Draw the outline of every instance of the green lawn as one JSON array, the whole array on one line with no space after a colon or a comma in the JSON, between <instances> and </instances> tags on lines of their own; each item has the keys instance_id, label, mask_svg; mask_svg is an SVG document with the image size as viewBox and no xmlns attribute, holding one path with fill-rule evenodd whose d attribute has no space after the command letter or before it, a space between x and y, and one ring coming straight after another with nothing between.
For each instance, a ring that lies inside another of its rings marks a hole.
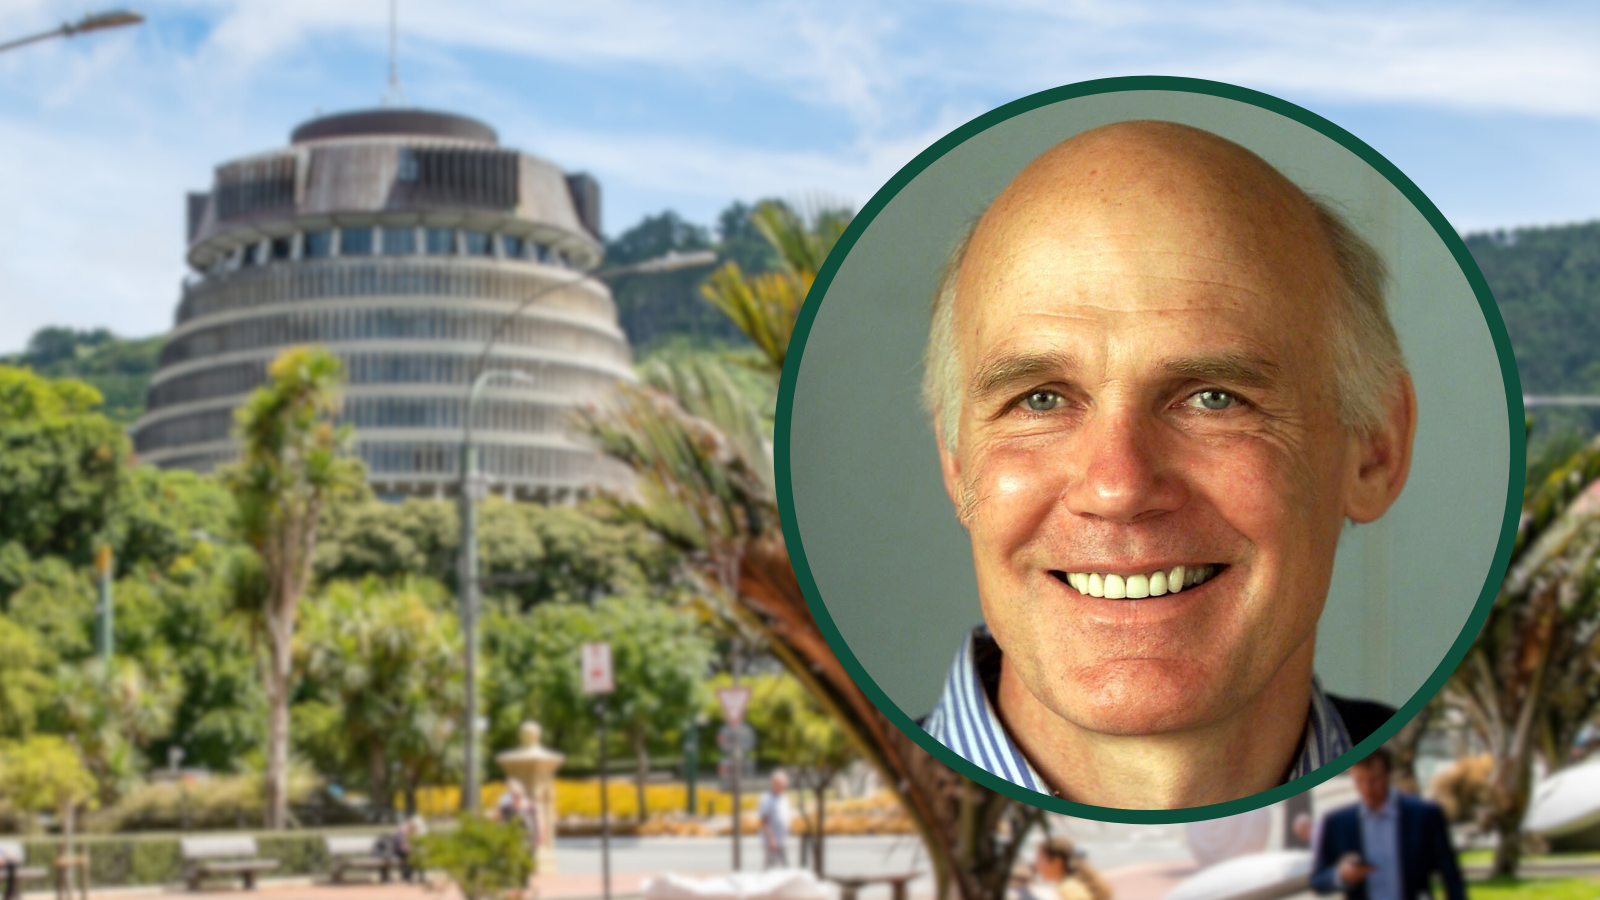
<instances>
[{"instance_id":1,"label":"green lawn","mask_svg":"<svg viewBox=\"0 0 1600 900\"><path fill-rule=\"evenodd\" d=\"M1494 879L1469 883L1469 896L1478 900L1549 900L1597 900L1600 896L1600 882L1586 879L1563 878L1559 879Z\"/></svg>"},{"instance_id":2,"label":"green lawn","mask_svg":"<svg viewBox=\"0 0 1600 900\"><path fill-rule=\"evenodd\" d=\"M1530 855L1525 854L1522 858L1521 862L1545 861L1568 862L1600 859L1600 852L1587 851L1578 853ZM1477 864L1488 864L1492 862L1494 853L1493 849L1481 849L1461 852L1459 858L1462 865Z\"/></svg>"}]
</instances>

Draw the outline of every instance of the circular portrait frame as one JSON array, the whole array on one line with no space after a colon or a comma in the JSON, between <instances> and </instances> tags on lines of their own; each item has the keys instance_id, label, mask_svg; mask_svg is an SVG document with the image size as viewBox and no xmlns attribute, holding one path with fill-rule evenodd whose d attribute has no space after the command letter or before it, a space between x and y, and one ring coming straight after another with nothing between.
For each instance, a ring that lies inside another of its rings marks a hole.
<instances>
[{"instance_id":1,"label":"circular portrait frame","mask_svg":"<svg viewBox=\"0 0 1600 900\"><path fill-rule=\"evenodd\" d=\"M1510 559L1522 498L1526 455L1521 387L1508 335L1487 283L1459 235L1416 184L1376 150L1333 122L1300 106L1260 92L1220 82L1168 76L1137 76L1093 80L1046 90L1011 102L977 117L946 134L897 172L861 209L824 263L798 316L785 363L777 399L774 454L778 506L794 571L819 629L855 683L888 720L921 747L961 775L989 789L1049 811L1095 820L1142 824L1182 823L1247 812L1301 794L1337 775L1394 736L1438 692L1466 654L1488 614ZM1477 303L1492 342L1505 391L1509 468L1505 501L1497 543L1477 598L1458 636L1424 682L1388 721L1346 753L1303 776L1250 796L1210 805L1175 809L1127 809L1087 805L1033 791L983 770L931 736L881 688L846 641L829 610L813 574L797 519L792 468L796 392L806 345L819 310L844 261L880 213L930 166L971 138L1015 117L1064 101L1117 93L1150 91L1200 95L1238 102L1287 118L1316 131L1372 167L1420 213L1453 257Z\"/></svg>"}]
</instances>

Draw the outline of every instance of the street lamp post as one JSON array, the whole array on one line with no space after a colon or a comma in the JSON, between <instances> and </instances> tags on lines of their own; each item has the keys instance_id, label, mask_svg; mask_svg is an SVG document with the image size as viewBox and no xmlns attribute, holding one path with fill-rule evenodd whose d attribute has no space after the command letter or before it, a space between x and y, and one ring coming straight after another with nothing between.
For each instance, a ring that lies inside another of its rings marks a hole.
<instances>
[{"instance_id":1,"label":"street lamp post","mask_svg":"<svg viewBox=\"0 0 1600 900\"><path fill-rule=\"evenodd\" d=\"M102 13L88 14L76 22L69 22L49 31L0 44L0 52L56 37L68 37L87 32L140 24L145 18L139 13L127 10L115 10Z\"/></svg>"},{"instance_id":2,"label":"street lamp post","mask_svg":"<svg viewBox=\"0 0 1600 900\"><path fill-rule=\"evenodd\" d=\"M479 569L476 526L476 504L488 490L484 477L479 470L478 449L473 439L473 425L478 399L488 382L500 376L532 384L532 377L521 371L484 368L503 329L534 302L553 292L591 280L598 282L628 274L663 273L715 263L717 257L712 251L671 252L656 258L593 273L586 273L543 287L524 299L495 326L476 363L464 405L463 440L460 458L459 504L461 527L461 541L458 570L462 605L461 612L465 646L465 736L463 786L461 800L463 811L474 812L479 808L477 685L477 614L479 587Z\"/></svg>"},{"instance_id":3,"label":"street lamp post","mask_svg":"<svg viewBox=\"0 0 1600 900\"><path fill-rule=\"evenodd\" d=\"M458 578L462 593L462 622L465 641L465 708L466 742L464 756L463 802L467 810L476 810L478 806L477 751L477 627L479 566L477 557L476 504L488 487L478 465L478 448L472 438L472 427L477 405L484 387L494 378L506 378L532 384L533 378L522 371L493 369L480 372L471 385L465 411L459 495L461 530L461 549Z\"/></svg>"}]
</instances>

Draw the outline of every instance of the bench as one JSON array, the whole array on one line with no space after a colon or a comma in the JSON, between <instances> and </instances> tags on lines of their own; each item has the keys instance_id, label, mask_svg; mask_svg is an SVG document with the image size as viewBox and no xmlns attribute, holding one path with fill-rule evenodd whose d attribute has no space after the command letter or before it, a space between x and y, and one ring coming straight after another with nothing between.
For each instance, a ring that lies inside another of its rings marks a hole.
<instances>
[{"instance_id":1,"label":"bench","mask_svg":"<svg viewBox=\"0 0 1600 900\"><path fill-rule=\"evenodd\" d=\"M248 836L230 837L180 838L180 845L185 881L191 891L198 891L203 879L208 876L240 876L245 889L254 890L256 873L274 870L280 865L278 860L260 858L256 840Z\"/></svg>"},{"instance_id":2,"label":"bench","mask_svg":"<svg viewBox=\"0 0 1600 900\"><path fill-rule=\"evenodd\" d=\"M20 885L24 880L44 879L50 877L51 873L49 868L42 866L27 866L23 864L26 860L26 852L22 843L17 841L0 841L0 857L17 862L16 876L19 884L18 892L21 893Z\"/></svg>"},{"instance_id":3,"label":"bench","mask_svg":"<svg viewBox=\"0 0 1600 900\"><path fill-rule=\"evenodd\" d=\"M376 870L384 883L390 882L390 869L399 862L387 850L387 844L379 835L362 836L325 836L326 852L332 863L331 880L335 883L342 883L344 874L348 870Z\"/></svg>"},{"instance_id":4,"label":"bench","mask_svg":"<svg viewBox=\"0 0 1600 900\"><path fill-rule=\"evenodd\" d=\"M849 876L829 876L829 880L839 883L841 890L841 900L858 900L858 893L864 887L876 884L887 884L891 886L893 900L906 900L908 882L918 877L919 873L905 873L901 874Z\"/></svg>"}]
</instances>

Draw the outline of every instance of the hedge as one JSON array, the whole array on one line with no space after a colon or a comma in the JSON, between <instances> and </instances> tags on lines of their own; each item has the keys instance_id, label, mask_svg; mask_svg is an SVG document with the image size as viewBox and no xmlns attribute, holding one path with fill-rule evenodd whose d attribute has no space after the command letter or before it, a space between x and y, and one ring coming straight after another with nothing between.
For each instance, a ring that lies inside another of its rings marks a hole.
<instances>
[{"instance_id":1,"label":"hedge","mask_svg":"<svg viewBox=\"0 0 1600 900\"><path fill-rule=\"evenodd\" d=\"M90 887L100 887L174 884L182 881L182 861L178 834L82 835L74 838L75 851L88 853ZM261 856L278 860L280 864L274 874L288 876L321 874L330 870L324 839L327 835L380 834L387 830L382 825L362 828L299 830L288 832L203 832L193 836L250 836L255 838ZM30 864L56 858L64 842L57 836L21 836Z\"/></svg>"}]
</instances>

